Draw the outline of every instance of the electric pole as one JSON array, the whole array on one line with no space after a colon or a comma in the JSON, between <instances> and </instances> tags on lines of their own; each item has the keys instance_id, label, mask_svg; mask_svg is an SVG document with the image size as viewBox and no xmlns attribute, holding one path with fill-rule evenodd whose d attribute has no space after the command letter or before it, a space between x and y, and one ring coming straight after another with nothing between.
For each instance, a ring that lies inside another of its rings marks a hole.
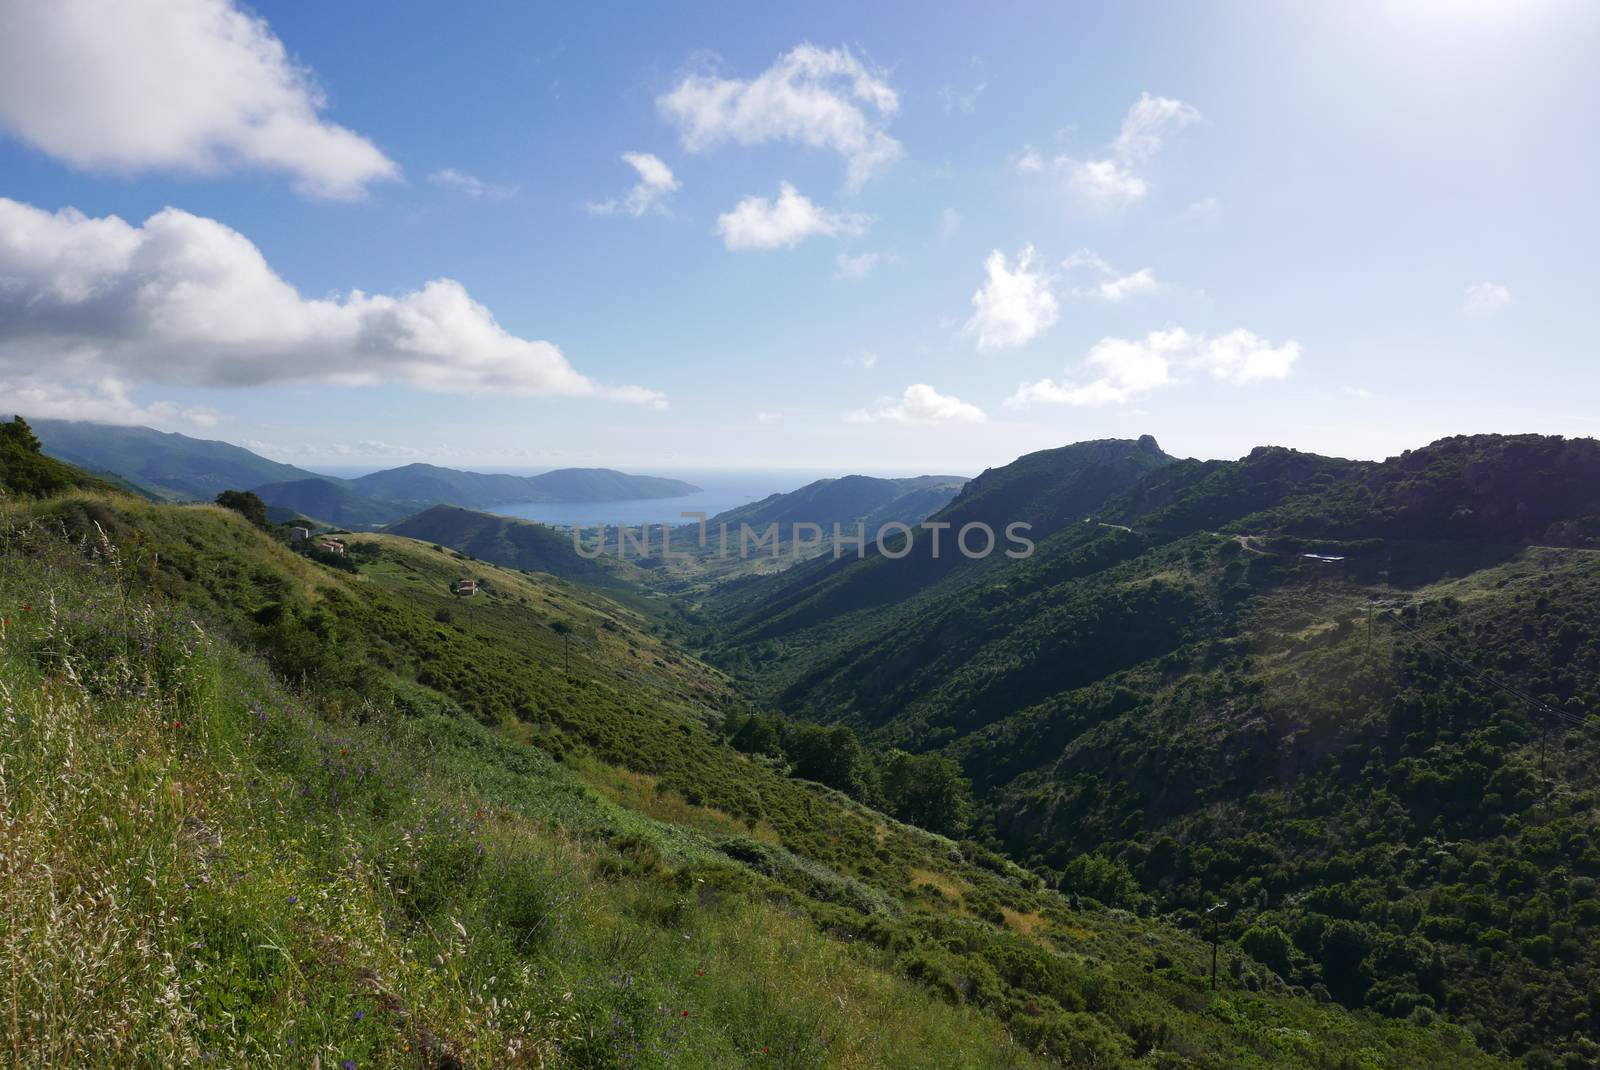
<instances>
[{"instance_id":1,"label":"electric pole","mask_svg":"<svg viewBox=\"0 0 1600 1070\"><path fill-rule=\"evenodd\" d=\"M1219 923L1214 914L1228 905L1226 900L1217 903L1206 911L1206 917L1211 919L1211 969L1210 986L1213 992L1217 989L1217 961L1218 957Z\"/></svg>"}]
</instances>

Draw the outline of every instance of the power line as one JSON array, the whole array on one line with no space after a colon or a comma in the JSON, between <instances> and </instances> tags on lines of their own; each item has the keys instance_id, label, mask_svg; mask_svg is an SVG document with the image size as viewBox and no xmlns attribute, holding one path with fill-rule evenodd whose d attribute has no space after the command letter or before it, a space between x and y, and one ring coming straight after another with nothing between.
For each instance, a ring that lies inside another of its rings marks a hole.
<instances>
[{"instance_id":1,"label":"power line","mask_svg":"<svg viewBox=\"0 0 1600 1070\"><path fill-rule=\"evenodd\" d=\"M1514 697L1531 709L1575 727L1592 729L1597 726L1591 721L1551 706L1523 691L1494 677L1465 661L1425 636L1399 615L1391 612L1390 619L1402 627L1417 641L1465 671L1474 679Z\"/></svg>"}]
</instances>

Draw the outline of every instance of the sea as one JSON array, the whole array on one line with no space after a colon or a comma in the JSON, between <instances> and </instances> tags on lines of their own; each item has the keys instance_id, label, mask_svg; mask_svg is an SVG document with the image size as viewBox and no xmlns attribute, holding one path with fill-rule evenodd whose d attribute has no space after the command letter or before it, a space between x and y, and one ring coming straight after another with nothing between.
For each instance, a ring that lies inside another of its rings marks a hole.
<instances>
[{"instance_id":1,"label":"sea","mask_svg":"<svg viewBox=\"0 0 1600 1070\"><path fill-rule=\"evenodd\" d=\"M628 473L680 479L701 488L700 492L676 497L580 503L523 503L486 507L483 511L560 526L667 524L674 525L694 522L679 515L684 512L704 512L707 518L777 493L787 493L817 480L850 473L831 470L786 469L775 470L727 469L658 470L628 467ZM529 476L549 472L550 468L474 467L470 470ZM319 469L325 474L352 478L378 469L376 467L327 467Z\"/></svg>"}]
</instances>

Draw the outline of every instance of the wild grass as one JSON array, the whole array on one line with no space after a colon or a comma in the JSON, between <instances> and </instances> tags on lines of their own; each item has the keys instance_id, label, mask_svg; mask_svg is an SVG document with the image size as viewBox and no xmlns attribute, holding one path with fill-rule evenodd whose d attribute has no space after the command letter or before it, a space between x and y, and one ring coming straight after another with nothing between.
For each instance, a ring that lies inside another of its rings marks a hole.
<instances>
[{"instance_id":1,"label":"wild grass","mask_svg":"<svg viewBox=\"0 0 1600 1070\"><path fill-rule=\"evenodd\" d=\"M717 871L666 873L652 849L617 850L530 819L452 783L396 747L407 731L378 717L329 723L272 679L260 663L168 608L118 595L116 550L107 542L85 567L62 552L43 560L9 555L0 584L0 995L0 1062L20 1066L562 1066L595 1067L1030 1066L1033 1062L992 1018L945 1003L872 961L873 955L825 938L801 915L721 887Z\"/></svg>"},{"instance_id":2,"label":"wild grass","mask_svg":"<svg viewBox=\"0 0 1600 1070\"><path fill-rule=\"evenodd\" d=\"M1254 963L1211 995L1199 981L1208 949L1159 921L1091 906L1080 912L1000 856L895 823L837 793L788 779L718 744L679 684L711 677L663 641L664 673L634 673L613 664L643 628L599 595L497 570L480 614L464 625L437 623L425 591L404 592L389 575L335 573L304 562L228 513L80 497L0 511L0 1062L21 1066L694 1067L1334 1067L1344 1051L1372 1049L1371 1066L1494 1065L1454 1032L1370 1019L1296 998ZM542 748L548 721L465 716L468 693L430 688L409 673L440 660L499 674L491 699L547 688L565 732L586 742L558 757ZM574 687L544 613L590 614L598 634L582 654L591 686ZM288 679L268 659L318 626L345 658ZM315 601L326 616L296 616L298 632L256 626L264 599ZM913 892L912 871L944 877L962 896L961 914ZM758 814L782 843L725 825ZM1305 1035L1289 1050L1270 1041L1277 1027ZM760 811L714 804L721 797L755 799Z\"/></svg>"}]
</instances>

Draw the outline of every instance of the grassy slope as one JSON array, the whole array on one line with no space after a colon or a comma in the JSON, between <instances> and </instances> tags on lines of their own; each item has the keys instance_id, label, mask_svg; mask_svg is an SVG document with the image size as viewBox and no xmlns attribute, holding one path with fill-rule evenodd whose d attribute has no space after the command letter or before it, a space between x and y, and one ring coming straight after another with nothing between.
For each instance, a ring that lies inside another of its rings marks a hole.
<instances>
[{"instance_id":1,"label":"grassy slope","mask_svg":"<svg viewBox=\"0 0 1600 1070\"><path fill-rule=\"evenodd\" d=\"M391 525L393 532L411 539L445 546L475 558L514 569L530 569L595 583L608 579L616 558L590 559L577 553L571 535L544 524L447 505L436 505Z\"/></svg>"},{"instance_id":2,"label":"grassy slope","mask_svg":"<svg viewBox=\"0 0 1600 1070\"><path fill-rule=\"evenodd\" d=\"M1286 996L1276 978L1247 961L1215 996L1198 983L1207 950L1172 929L1116 912L1074 909L1001 859L910 829L718 745L706 725L737 699L723 678L654 635L656 617L562 582L475 565L490 593L457 604L439 587L462 563L421 545L378 535L360 577L329 571L293 555L221 509L157 507L116 497L76 497L7 511L3 604L5 870L0 870L16 1016L4 1041L25 1061L171 1065L213 1050L232 1063L301 1058L311 1049L364 1066L413 1065L430 1044L494 1066L543 1050L562 1065L1021 1066L1031 1062L1011 1038L1083 1065L1225 1066L1490 1065L1456 1034L1358 1016ZM328 668L284 638L284 619L348 657ZM256 646L302 687L288 692L233 642ZM59 522L87 540L70 549L50 530Z\"/></svg>"},{"instance_id":3,"label":"grassy slope","mask_svg":"<svg viewBox=\"0 0 1600 1070\"><path fill-rule=\"evenodd\" d=\"M240 447L218 441L197 439L175 433L165 433L149 428L57 420L36 420L36 430L48 453L80 467L111 472L169 498L209 500L225 489L248 489L264 483L311 478L315 474L288 464L267 460Z\"/></svg>"}]
</instances>

